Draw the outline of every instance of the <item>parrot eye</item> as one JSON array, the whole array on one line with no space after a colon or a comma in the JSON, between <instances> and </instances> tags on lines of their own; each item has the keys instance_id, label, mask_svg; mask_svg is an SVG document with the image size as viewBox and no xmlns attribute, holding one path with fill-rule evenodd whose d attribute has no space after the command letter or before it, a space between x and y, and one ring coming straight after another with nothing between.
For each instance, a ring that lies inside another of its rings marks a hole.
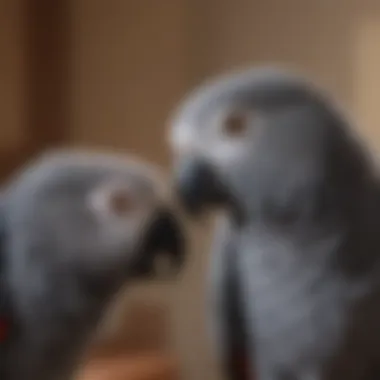
<instances>
[{"instance_id":1,"label":"parrot eye","mask_svg":"<svg viewBox=\"0 0 380 380\"><path fill-rule=\"evenodd\" d=\"M130 196L127 191L120 190L116 190L109 195L108 204L109 209L111 213L118 216L122 216L127 214L135 209L136 203Z\"/></svg>"},{"instance_id":2,"label":"parrot eye","mask_svg":"<svg viewBox=\"0 0 380 380\"><path fill-rule=\"evenodd\" d=\"M227 115L227 116L223 122L223 129L226 134L231 137L240 137L246 131L247 123L247 118L246 116L243 112L235 111L231 113Z\"/></svg>"},{"instance_id":3,"label":"parrot eye","mask_svg":"<svg viewBox=\"0 0 380 380\"><path fill-rule=\"evenodd\" d=\"M111 216L122 217L126 216L132 212L136 211L141 205L128 187L124 186L105 186L92 193L90 199L90 208L100 215L107 215Z\"/></svg>"}]
</instances>

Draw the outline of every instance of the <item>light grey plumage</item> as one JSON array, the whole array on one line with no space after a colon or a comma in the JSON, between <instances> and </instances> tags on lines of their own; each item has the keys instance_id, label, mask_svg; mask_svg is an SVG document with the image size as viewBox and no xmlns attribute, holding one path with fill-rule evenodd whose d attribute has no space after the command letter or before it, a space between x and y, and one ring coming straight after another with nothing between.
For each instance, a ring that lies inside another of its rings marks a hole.
<instances>
[{"instance_id":1,"label":"light grey plumage","mask_svg":"<svg viewBox=\"0 0 380 380\"><path fill-rule=\"evenodd\" d=\"M287 380L374 379L380 377L380 282L380 206L378 174L364 146L355 135L342 112L318 89L307 80L285 70L265 67L251 69L217 78L199 87L182 102L173 116L170 140L176 159L176 179L179 195L189 212L195 213L212 206L224 209L231 225L230 233L232 238L214 251L215 260L233 246L229 264L211 274L220 281L213 284L224 303L217 311L224 346L231 345L231 337L238 336L241 342L235 350L248 350L251 371L256 371L260 380ZM242 299L238 306L230 304L236 297L226 296L220 277L231 286L231 277ZM226 368L231 378L242 379L245 375L237 373L237 365L233 363L234 369ZM239 316L240 322L224 323L224 314ZM223 358L230 368L234 353L228 352Z\"/></svg>"},{"instance_id":2,"label":"light grey plumage","mask_svg":"<svg viewBox=\"0 0 380 380\"><path fill-rule=\"evenodd\" d=\"M19 172L4 190L2 216L5 221L2 225L1 254L3 262L0 273L4 279L0 289L9 295L10 304L9 314L13 324L10 333L9 341L0 342L1 360L2 380L47 380L70 379L95 328L110 300L124 283L133 277L149 274L156 250L168 250L177 265L181 264L184 245L182 233L179 223L170 209L164 181L157 169L151 165L124 155L81 150L59 150L44 155Z\"/></svg>"}]
</instances>

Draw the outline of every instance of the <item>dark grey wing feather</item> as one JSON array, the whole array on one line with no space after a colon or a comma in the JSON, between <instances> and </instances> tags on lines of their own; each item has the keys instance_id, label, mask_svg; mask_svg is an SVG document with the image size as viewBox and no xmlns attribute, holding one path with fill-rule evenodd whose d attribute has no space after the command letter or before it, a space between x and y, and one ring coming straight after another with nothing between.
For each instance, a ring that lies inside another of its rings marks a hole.
<instances>
[{"instance_id":1,"label":"dark grey wing feather","mask_svg":"<svg viewBox=\"0 0 380 380\"><path fill-rule=\"evenodd\" d=\"M210 272L210 288L209 295L211 299L210 303L211 307L209 318L210 327L213 334L213 339L214 347L221 362L222 368L228 379L235 380L249 379L247 372L248 364L245 360L252 355L247 355L246 344L246 337L244 325L244 317L242 294L239 287L239 279L236 260L237 256L237 248L232 225L228 219L221 218L215 231L212 246Z\"/></svg>"}]
</instances>

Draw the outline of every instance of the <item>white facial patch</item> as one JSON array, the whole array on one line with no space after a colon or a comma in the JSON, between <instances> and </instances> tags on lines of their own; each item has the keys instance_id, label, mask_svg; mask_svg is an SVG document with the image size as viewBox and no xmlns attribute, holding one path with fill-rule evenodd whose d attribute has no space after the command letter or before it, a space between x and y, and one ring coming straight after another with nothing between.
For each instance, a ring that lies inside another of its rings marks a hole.
<instances>
[{"instance_id":1,"label":"white facial patch","mask_svg":"<svg viewBox=\"0 0 380 380\"><path fill-rule=\"evenodd\" d=\"M111 181L99 187L89 194L88 201L88 205L93 212L100 220L107 221L111 223L120 223L128 220L132 221L152 212L157 207L158 199L155 193L149 194L142 194L124 182Z\"/></svg>"},{"instance_id":2,"label":"white facial patch","mask_svg":"<svg viewBox=\"0 0 380 380\"><path fill-rule=\"evenodd\" d=\"M103 241L107 241L111 244L128 241L132 244L138 238L158 206L158 199L155 193L143 194L129 184L122 181L115 180L107 182L93 190L88 196L87 200L89 209L97 221L98 229L97 234L100 234Z\"/></svg>"},{"instance_id":3,"label":"white facial patch","mask_svg":"<svg viewBox=\"0 0 380 380\"><path fill-rule=\"evenodd\" d=\"M212 149L208 150L207 156L215 165L224 169L231 169L238 164L243 161L248 154L247 143L246 141L232 141L227 139L224 141L219 141L213 144Z\"/></svg>"},{"instance_id":4,"label":"white facial patch","mask_svg":"<svg viewBox=\"0 0 380 380\"><path fill-rule=\"evenodd\" d=\"M181 123L179 124L175 124L171 129L169 135L169 143L174 153L180 155L187 155L195 153L199 148L199 144L197 141L197 137L195 132L191 125Z\"/></svg>"},{"instance_id":5,"label":"white facial patch","mask_svg":"<svg viewBox=\"0 0 380 380\"><path fill-rule=\"evenodd\" d=\"M123 217L128 216L131 212L138 205L134 204L136 201L132 196L129 189L125 186L110 183L100 187L89 194L88 203L90 208L96 215L106 219L119 219ZM116 195L120 198L119 200L121 205L121 197L125 196L124 197L125 205L122 210L121 206L116 211L114 203Z\"/></svg>"},{"instance_id":6,"label":"white facial patch","mask_svg":"<svg viewBox=\"0 0 380 380\"><path fill-rule=\"evenodd\" d=\"M249 153L252 138L255 131L252 130L252 123L253 117L248 110L234 108L222 108L219 112L215 113L214 117L209 121L207 130L205 130L203 153L215 166L218 166L222 169L231 169L244 160ZM240 117L241 113L241 119L235 119L240 122L238 130L235 123L234 130L230 130L231 125L227 124L231 120L231 116L235 116Z\"/></svg>"},{"instance_id":7,"label":"white facial patch","mask_svg":"<svg viewBox=\"0 0 380 380\"><path fill-rule=\"evenodd\" d=\"M199 131L190 124L178 124L173 127L169 136L169 141L174 153L180 157L191 156L195 155L211 161L214 165L227 168L232 167L246 156L247 152L247 146L249 143L245 138L231 138L224 135L221 131L221 118L216 114L214 120L208 122L203 129Z\"/></svg>"}]
</instances>

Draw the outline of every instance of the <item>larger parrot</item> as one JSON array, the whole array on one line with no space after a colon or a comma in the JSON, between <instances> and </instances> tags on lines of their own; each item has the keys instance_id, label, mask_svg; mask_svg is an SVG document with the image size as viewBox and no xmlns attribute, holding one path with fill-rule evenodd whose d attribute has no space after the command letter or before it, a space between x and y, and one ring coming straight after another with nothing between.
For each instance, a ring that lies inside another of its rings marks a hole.
<instances>
[{"instance_id":1,"label":"larger parrot","mask_svg":"<svg viewBox=\"0 0 380 380\"><path fill-rule=\"evenodd\" d=\"M68 380L74 375L94 332L108 305L116 293L124 283L134 278L154 274L153 262L156 254L168 254L175 267L179 268L183 262L185 245L184 235L180 222L171 207L164 180L154 166L122 154L75 149L62 149L43 154L20 170L5 186L1 195L0 252L0 380Z\"/></svg>"},{"instance_id":2,"label":"larger parrot","mask_svg":"<svg viewBox=\"0 0 380 380\"><path fill-rule=\"evenodd\" d=\"M215 233L211 264L210 321L215 334L216 344L225 372L230 379L289 380L380 380L380 192L378 170L370 154L336 101L309 79L284 68L267 66L250 68L216 77L197 87L179 104L172 117L169 141L174 154L174 181L178 195L187 211L195 216L212 209L222 210Z\"/></svg>"}]
</instances>

